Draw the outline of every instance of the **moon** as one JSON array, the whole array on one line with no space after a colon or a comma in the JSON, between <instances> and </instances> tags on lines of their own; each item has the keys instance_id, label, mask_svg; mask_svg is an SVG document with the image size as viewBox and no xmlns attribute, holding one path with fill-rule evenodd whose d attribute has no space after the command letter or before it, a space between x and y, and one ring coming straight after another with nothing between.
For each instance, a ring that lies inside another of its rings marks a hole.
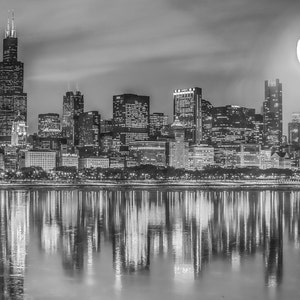
<instances>
[{"instance_id":1,"label":"moon","mask_svg":"<svg viewBox=\"0 0 300 300\"><path fill-rule=\"evenodd\" d=\"M297 57L300 64L300 40L298 40L297 45Z\"/></svg>"}]
</instances>

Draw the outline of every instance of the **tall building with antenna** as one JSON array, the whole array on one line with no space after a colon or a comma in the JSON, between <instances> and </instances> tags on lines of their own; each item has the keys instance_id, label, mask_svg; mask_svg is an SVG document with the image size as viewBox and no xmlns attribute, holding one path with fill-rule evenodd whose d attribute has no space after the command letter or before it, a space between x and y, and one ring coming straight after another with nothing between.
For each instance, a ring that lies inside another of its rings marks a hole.
<instances>
[{"instance_id":1,"label":"tall building with antenna","mask_svg":"<svg viewBox=\"0 0 300 300\"><path fill-rule=\"evenodd\" d=\"M5 37L3 40L3 60L0 64L0 143L3 144L10 143L11 141L12 126L13 122L19 114L23 118L26 123L27 121L27 94L23 92L24 78L24 66L22 62L18 61L18 41L14 16L14 11L9 16L5 33Z\"/></svg>"}]
</instances>

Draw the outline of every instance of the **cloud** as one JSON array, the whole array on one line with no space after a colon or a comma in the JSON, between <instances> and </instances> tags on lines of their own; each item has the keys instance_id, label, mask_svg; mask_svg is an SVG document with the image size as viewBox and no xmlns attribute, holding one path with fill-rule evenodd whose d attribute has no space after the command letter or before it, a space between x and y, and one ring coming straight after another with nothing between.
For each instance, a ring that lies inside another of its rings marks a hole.
<instances>
[{"instance_id":1,"label":"cloud","mask_svg":"<svg viewBox=\"0 0 300 300\"><path fill-rule=\"evenodd\" d=\"M151 0L50 0L4 0L0 16L3 21L7 18L7 9L14 8L15 12L21 53L20 58L25 64L25 82L30 90L26 90L30 97L30 104L37 103L36 110L46 109L40 102L41 97L52 110L52 103L59 103L52 100L61 89L61 85L69 81L81 81L81 86L90 88L84 92L95 106L98 102L99 82L103 83L100 93L106 102L105 107L110 106L111 96L117 91L122 92L121 88L143 86L148 91L153 91L153 102L164 99L165 107L172 106L170 93L176 85L201 85L205 93L216 103L234 102L258 105L262 98L263 92L261 85L254 90L253 86L261 81L276 68L276 58L281 56L279 41L290 25L291 20L300 19L298 14L300 3L294 0L283 1L279 0Z\"/></svg>"}]
</instances>

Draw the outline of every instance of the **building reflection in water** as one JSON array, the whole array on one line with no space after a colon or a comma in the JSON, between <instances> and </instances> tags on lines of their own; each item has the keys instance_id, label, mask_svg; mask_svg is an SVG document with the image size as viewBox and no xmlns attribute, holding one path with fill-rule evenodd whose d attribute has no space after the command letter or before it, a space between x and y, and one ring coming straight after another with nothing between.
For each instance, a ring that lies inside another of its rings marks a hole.
<instances>
[{"instance_id":1,"label":"building reflection in water","mask_svg":"<svg viewBox=\"0 0 300 300\"><path fill-rule=\"evenodd\" d=\"M73 190L0 191L0 229L1 233L0 256L0 299L22 299L24 292L24 281L26 265L26 257L30 235L34 235L41 253L45 255L59 255L64 269L67 276L77 276L81 278L83 274L88 285L93 283L95 256L101 256L101 244L110 243L112 247L112 264L116 278L116 289L122 289L122 275L135 272L151 272L151 260L158 256L171 258L174 278L189 280L202 277L212 261L223 258L235 271L240 269L246 257L260 255L263 259L266 286L278 286L283 280L283 231L287 231L287 240L299 249L300 239L300 196L300 192L264 191L239 191L181 190L175 191L165 190L159 191L154 189L146 190Z\"/></svg>"},{"instance_id":2,"label":"building reflection in water","mask_svg":"<svg viewBox=\"0 0 300 300\"><path fill-rule=\"evenodd\" d=\"M0 231L1 235L0 250L0 299L23 299L24 291L24 284L26 260L26 255L29 238L29 207L27 199L28 194L22 191L10 192L4 190L0 190Z\"/></svg>"}]
</instances>

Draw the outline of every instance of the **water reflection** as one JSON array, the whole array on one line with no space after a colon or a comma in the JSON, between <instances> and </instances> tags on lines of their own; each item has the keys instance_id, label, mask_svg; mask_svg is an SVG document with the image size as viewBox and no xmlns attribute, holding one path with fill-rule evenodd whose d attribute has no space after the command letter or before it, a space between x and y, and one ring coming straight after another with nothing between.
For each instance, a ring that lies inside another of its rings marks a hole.
<instances>
[{"instance_id":1,"label":"water reflection","mask_svg":"<svg viewBox=\"0 0 300 300\"><path fill-rule=\"evenodd\" d=\"M192 281L202 278L213 262L221 259L231 266L232 270L238 272L246 259L250 257L261 256L262 260L265 280L264 284L268 287L280 286L283 280L283 249L284 231L295 249L299 249L300 233L299 227L300 205L300 192L264 191L182 191L132 190L118 191L106 190L90 191L84 190L14 191L0 190L0 231L1 235L0 254L0 299L23 299L25 293L24 284L27 270L31 268L26 263L30 241L36 242L39 252L48 257L58 255L61 260L61 265L67 277L83 280L90 286L95 282L95 273L99 272L96 262L101 258L103 244L112 246L112 268L114 272L116 290L122 290L122 275L129 274L151 272L151 262L160 257L170 261L173 279Z\"/></svg>"}]
</instances>

